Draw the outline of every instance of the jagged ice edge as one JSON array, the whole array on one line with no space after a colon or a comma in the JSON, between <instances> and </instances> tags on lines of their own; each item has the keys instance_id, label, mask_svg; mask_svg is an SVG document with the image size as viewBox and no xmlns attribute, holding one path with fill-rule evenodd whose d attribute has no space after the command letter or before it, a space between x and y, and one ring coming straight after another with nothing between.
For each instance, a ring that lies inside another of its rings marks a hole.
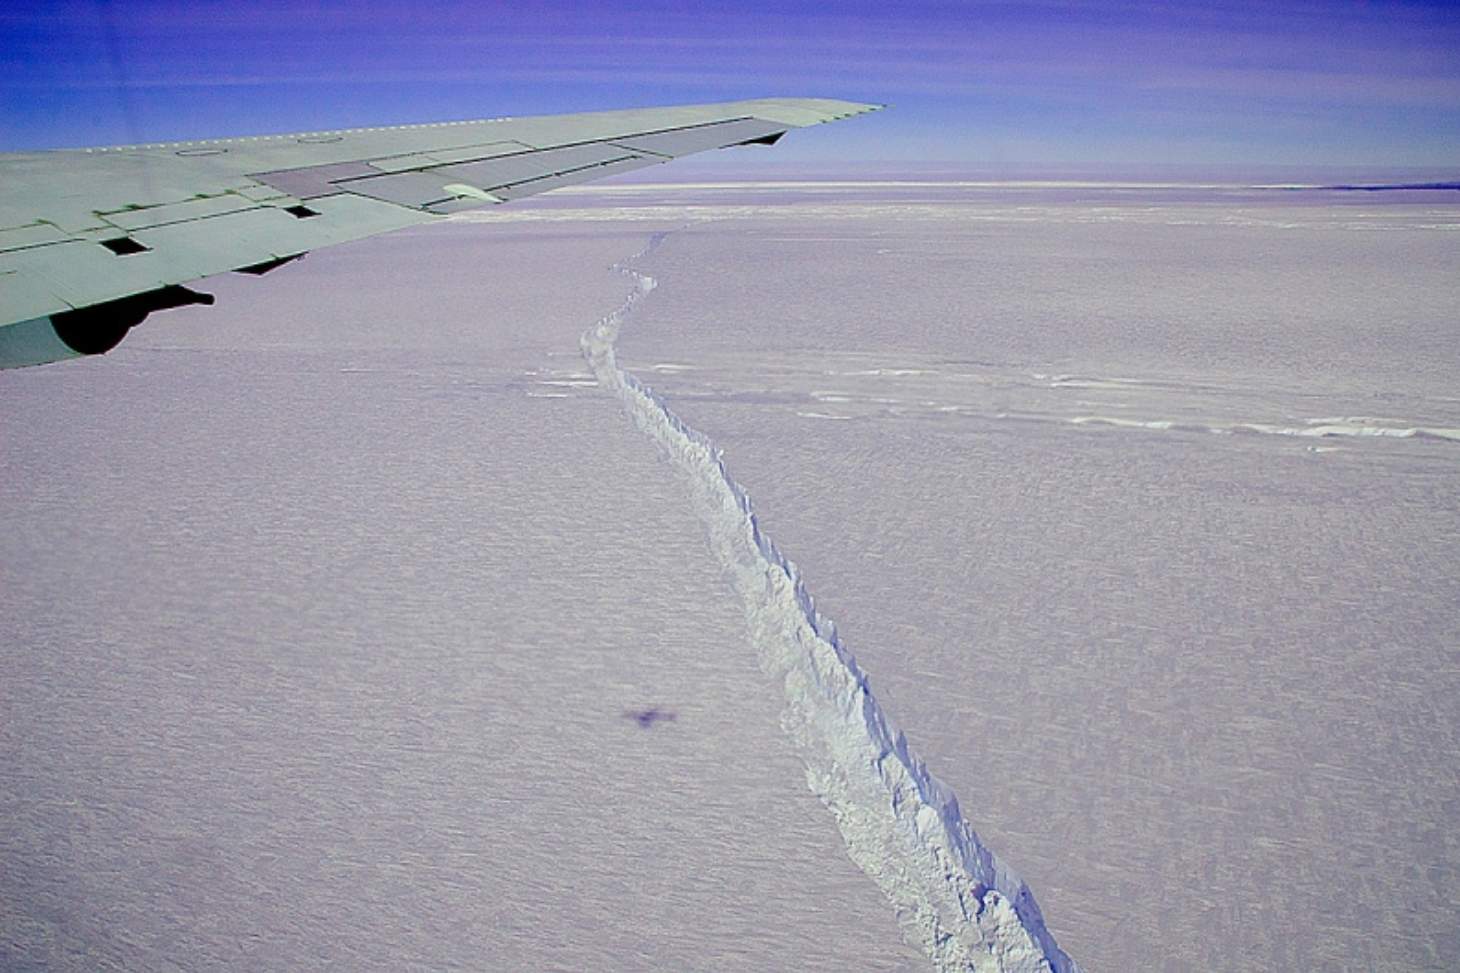
<instances>
[{"instance_id":1,"label":"jagged ice edge","mask_svg":"<svg viewBox=\"0 0 1460 973\"><path fill-rule=\"evenodd\" d=\"M615 343L624 320L657 283L629 266L659 247L668 233L656 233L646 247L613 268L636 282L623 304L599 320L581 339L583 354L598 381L622 400L636 425L665 449L703 502L713 545L745 602L747 619L764 671L782 681L787 695L782 725L802 750L809 785L835 817L851 858L891 900L908 942L923 949L939 970L1080 972L1051 936L1028 886L987 848L961 814L956 795L931 774L875 700L866 675L838 639L833 622L819 612L796 567L760 529L748 494L729 474L720 450L706 437L679 419L651 389L616 364Z\"/></svg>"}]
</instances>

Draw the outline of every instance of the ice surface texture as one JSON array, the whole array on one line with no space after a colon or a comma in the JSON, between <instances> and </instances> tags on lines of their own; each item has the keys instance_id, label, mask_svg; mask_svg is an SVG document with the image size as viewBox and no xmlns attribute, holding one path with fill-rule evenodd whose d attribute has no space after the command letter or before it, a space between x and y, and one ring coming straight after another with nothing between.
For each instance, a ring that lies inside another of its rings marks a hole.
<instances>
[{"instance_id":1,"label":"ice surface texture","mask_svg":"<svg viewBox=\"0 0 1460 973\"><path fill-rule=\"evenodd\" d=\"M997 200L950 203L941 216L828 217L821 207L694 228L643 262L662 284L627 325L616 349L620 364L653 384L687 422L724 448L764 527L796 561L921 756L963 800L981 836L1027 878L1061 946L1093 970L1460 969L1456 838L1460 529L1456 442L1431 436L1269 434L1239 426L1460 429L1454 325L1460 216L1412 207L1210 203L1203 209L1151 203L1143 192L1124 205L1050 205L1028 223ZM1174 424L1170 430L1074 422L1092 416Z\"/></svg>"},{"instance_id":2,"label":"ice surface texture","mask_svg":"<svg viewBox=\"0 0 1460 973\"><path fill-rule=\"evenodd\" d=\"M764 670L783 685L787 699L781 721L803 755L809 785L836 818L849 854L892 902L908 941L923 949L939 970L1018 971L1076 971L1079 967L1058 948L1028 887L985 846L962 815L956 797L929 772L876 701L866 675L839 641L832 621L818 612L795 566L759 528L748 494L730 475L720 452L708 439L685 424L644 384L617 365L614 346L625 319L657 283L630 266L662 243L667 234L655 234L646 248L617 268L634 281L634 289L622 305L598 321L582 338L583 353L599 383L622 401L636 426L661 446L697 496L710 533L712 547L743 600L750 633Z\"/></svg>"},{"instance_id":3,"label":"ice surface texture","mask_svg":"<svg viewBox=\"0 0 1460 973\"><path fill-rule=\"evenodd\" d=\"M567 400L526 397L520 375L547 360L585 371L577 341L585 328L623 298L624 279L606 269L646 239L641 227L599 236L441 228L322 251L267 289L251 279L218 279L220 319L159 317L107 358L5 373L0 526L0 970L103 971L704 970L757 973L790 965L810 973L926 970L926 958L903 942L883 896L850 860L779 724L780 693L765 686L753 653L705 651L746 642L740 602L709 550L690 497L610 397L584 387ZM640 730L635 714L677 715Z\"/></svg>"}]
</instances>

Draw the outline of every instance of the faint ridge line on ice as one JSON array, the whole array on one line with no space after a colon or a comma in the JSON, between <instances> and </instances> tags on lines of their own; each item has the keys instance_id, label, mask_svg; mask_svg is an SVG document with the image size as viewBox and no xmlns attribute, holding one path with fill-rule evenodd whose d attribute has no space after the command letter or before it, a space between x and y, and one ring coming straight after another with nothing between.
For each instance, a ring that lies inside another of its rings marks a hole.
<instances>
[{"instance_id":1,"label":"faint ridge line on ice","mask_svg":"<svg viewBox=\"0 0 1460 973\"><path fill-rule=\"evenodd\" d=\"M1096 415L1072 417L1069 422L1078 425L1100 425L1124 428L1170 431L1195 431L1219 434L1247 433L1308 438L1329 438L1333 437L1436 440L1460 443L1460 428L1404 425L1379 425L1383 420L1363 421L1362 417L1306 420L1303 426L1256 422L1204 422L1173 420L1142 420Z\"/></svg>"},{"instance_id":2,"label":"faint ridge line on ice","mask_svg":"<svg viewBox=\"0 0 1460 973\"><path fill-rule=\"evenodd\" d=\"M985 846L961 813L955 794L930 773L874 698L866 675L839 641L832 621L819 613L795 566L760 529L747 492L730 476L718 447L681 420L646 385L617 365L615 344L624 321L657 283L630 266L660 246L668 233L655 233L647 246L614 268L635 282L625 302L594 324L581 338L582 353L600 383L622 401L636 426L661 446L687 479L700 502L713 547L745 603L747 623L763 669L782 683L787 697L781 723L801 751L809 785L835 817L850 856L894 905L906 939L926 953L938 970L974 970L983 973L1078 973L1079 968L1056 944L1028 887Z\"/></svg>"}]
</instances>

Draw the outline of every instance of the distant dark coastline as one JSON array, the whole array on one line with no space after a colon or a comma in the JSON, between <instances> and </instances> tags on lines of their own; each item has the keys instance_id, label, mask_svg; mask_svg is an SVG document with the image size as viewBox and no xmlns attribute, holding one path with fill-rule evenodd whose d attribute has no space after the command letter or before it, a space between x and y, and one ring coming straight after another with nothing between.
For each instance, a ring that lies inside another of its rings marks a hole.
<instances>
[{"instance_id":1,"label":"distant dark coastline","mask_svg":"<svg viewBox=\"0 0 1460 973\"><path fill-rule=\"evenodd\" d=\"M1368 185L1336 185L1320 187L1327 190L1365 192L1428 190L1460 190L1460 182L1433 182L1425 183L1378 184Z\"/></svg>"}]
</instances>

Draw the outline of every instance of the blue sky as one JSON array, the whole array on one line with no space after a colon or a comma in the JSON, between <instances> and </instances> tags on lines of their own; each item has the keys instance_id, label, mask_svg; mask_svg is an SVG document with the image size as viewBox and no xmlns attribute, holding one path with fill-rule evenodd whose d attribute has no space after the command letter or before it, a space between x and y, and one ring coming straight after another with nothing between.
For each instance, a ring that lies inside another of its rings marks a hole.
<instances>
[{"instance_id":1,"label":"blue sky","mask_svg":"<svg viewBox=\"0 0 1460 973\"><path fill-rule=\"evenodd\" d=\"M778 147L779 160L830 164L843 159L983 165L1190 164L1460 167L1460 8L1438 3L888 3L519 3L93 2L7 5L0 14L0 150L68 146L800 94L892 103L892 113L839 125Z\"/></svg>"}]
</instances>

